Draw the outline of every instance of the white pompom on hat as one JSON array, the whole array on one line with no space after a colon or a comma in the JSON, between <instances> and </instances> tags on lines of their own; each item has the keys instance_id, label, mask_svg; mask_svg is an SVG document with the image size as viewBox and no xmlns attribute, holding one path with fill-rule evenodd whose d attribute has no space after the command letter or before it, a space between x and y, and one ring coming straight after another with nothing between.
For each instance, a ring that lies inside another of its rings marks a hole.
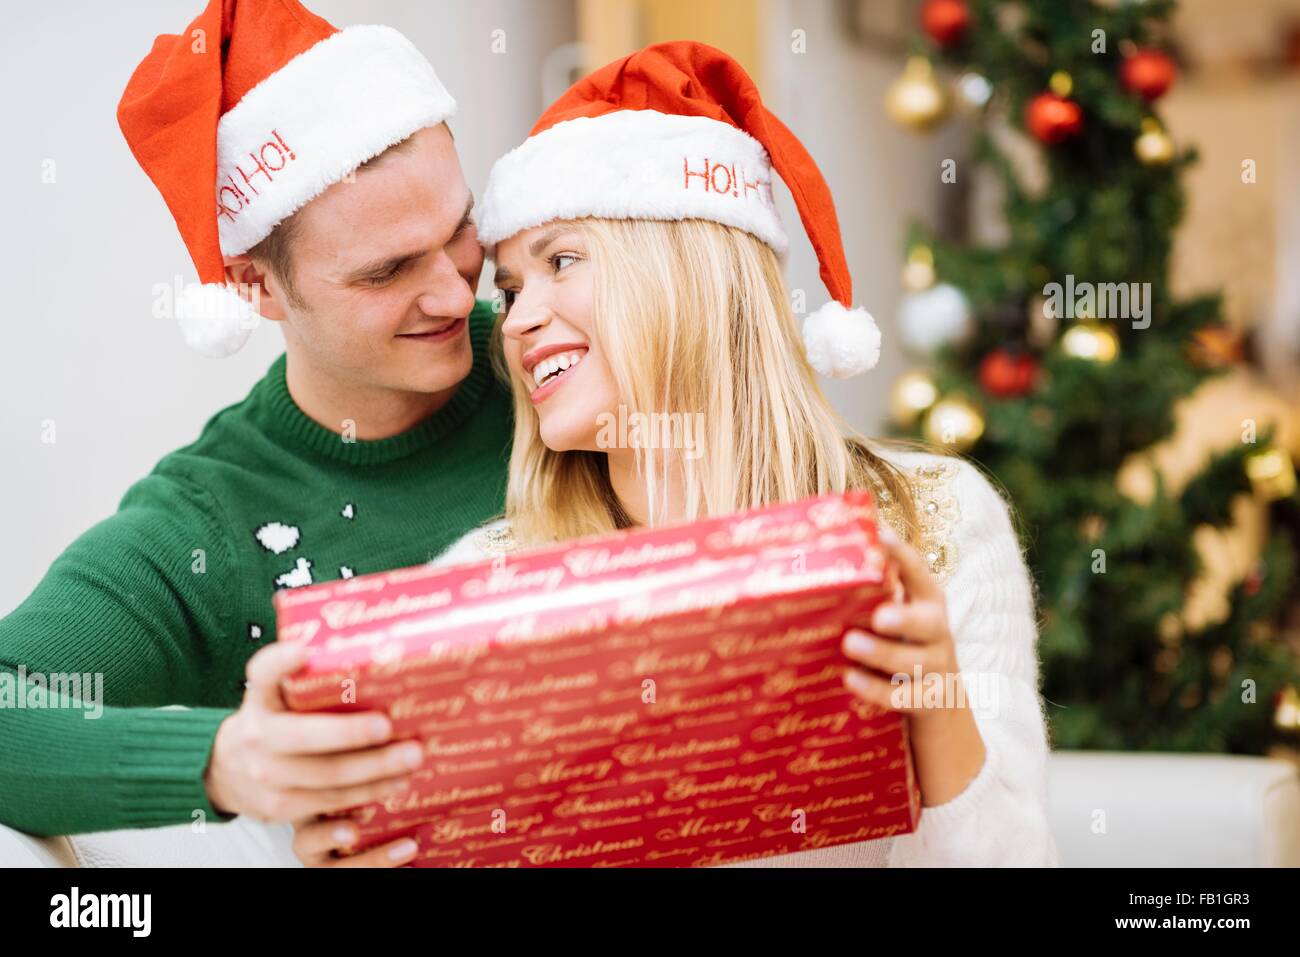
<instances>
[{"instance_id":1,"label":"white pompom on hat","mask_svg":"<svg viewBox=\"0 0 1300 957\"><path fill-rule=\"evenodd\" d=\"M197 352L211 358L223 358L236 352L244 345L260 318L254 307L235 290L227 285L215 283L188 283L183 286L175 305L177 319L185 343Z\"/></svg>"},{"instance_id":2,"label":"white pompom on hat","mask_svg":"<svg viewBox=\"0 0 1300 957\"><path fill-rule=\"evenodd\" d=\"M849 378L873 368L880 358L881 332L871 315L861 307L849 310L837 301L831 301L806 317L803 328L804 344L810 362L821 375L834 378Z\"/></svg>"},{"instance_id":3,"label":"white pompom on hat","mask_svg":"<svg viewBox=\"0 0 1300 957\"><path fill-rule=\"evenodd\" d=\"M818 373L832 377L851 377L875 366L880 356L880 332L869 312L852 306L852 286L832 197L822 174L800 141L762 102L755 83L732 57L703 43L680 41L653 45L610 64L579 81L543 113L526 141L494 164L480 211L479 236L490 247L520 232L554 220L586 217L671 220L704 219L746 230L783 256L788 244L772 198L772 176L774 169L789 189L819 262L821 276L834 301L806 317L803 332L806 355Z\"/></svg>"},{"instance_id":4,"label":"white pompom on hat","mask_svg":"<svg viewBox=\"0 0 1300 957\"><path fill-rule=\"evenodd\" d=\"M403 35L386 26L365 25L339 30L294 0L212 0L180 35L161 35L133 74L118 105L118 122L134 155L165 199L197 270L200 283L186 286L177 301L177 318L187 343L205 355L221 357L239 350L259 318L254 309L226 279L223 257L243 254L260 242L281 222L370 159L424 127L433 126L454 115L457 106L426 59Z\"/></svg>"}]
</instances>

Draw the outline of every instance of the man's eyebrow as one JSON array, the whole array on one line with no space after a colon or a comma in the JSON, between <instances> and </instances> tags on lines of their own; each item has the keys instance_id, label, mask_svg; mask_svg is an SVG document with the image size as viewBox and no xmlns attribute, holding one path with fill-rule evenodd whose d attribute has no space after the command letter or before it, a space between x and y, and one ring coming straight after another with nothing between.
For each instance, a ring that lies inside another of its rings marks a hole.
<instances>
[{"instance_id":1,"label":"man's eyebrow","mask_svg":"<svg viewBox=\"0 0 1300 957\"><path fill-rule=\"evenodd\" d=\"M344 282L352 282L367 278L385 274L425 254L426 250L421 249L386 257L369 262L350 272L345 278Z\"/></svg>"},{"instance_id":2,"label":"man's eyebrow","mask_svg":"<svg viewBox=\"0 0 1300 957\"><path fill-rule=\"evenodd\" d=\"M353 282L366 278L384 274L406 263L426 254L427 250L419 249L386 257L368 262L349 273L344 282ZM472 212L476 200L471 192L463 215L452 236L459 236L472 221Z\"/></svg>"},{"instance_id":3,"label":"man's eyebrow","mask_svg":"<svg viewBox=\"0 0 1300 957\"><path fill-rule=\"evenodd\" d=\"M471 191L463 215L455 230L453 236L458 236L471 224L475 202L475 197Z\"/></svg>"}]
</instances>

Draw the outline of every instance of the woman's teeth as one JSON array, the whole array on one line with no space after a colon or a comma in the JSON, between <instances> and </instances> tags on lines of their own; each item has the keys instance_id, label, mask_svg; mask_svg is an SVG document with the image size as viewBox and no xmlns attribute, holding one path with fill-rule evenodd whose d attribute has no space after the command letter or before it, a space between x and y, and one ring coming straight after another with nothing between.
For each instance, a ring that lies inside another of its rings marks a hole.
<instances>
[{"instance_id":1,"label":"woman's teeth","mask_svg":"<svg viewBox=\"0 0 1300 957\"><path fill-rule=\"evenodd\" d=\"M532 375L537 386L541 386L546 380L575 366L580 362L585 353L579 352L570 352L553 355L539 362L532 370Z\"/></svg>"}]
</instances>

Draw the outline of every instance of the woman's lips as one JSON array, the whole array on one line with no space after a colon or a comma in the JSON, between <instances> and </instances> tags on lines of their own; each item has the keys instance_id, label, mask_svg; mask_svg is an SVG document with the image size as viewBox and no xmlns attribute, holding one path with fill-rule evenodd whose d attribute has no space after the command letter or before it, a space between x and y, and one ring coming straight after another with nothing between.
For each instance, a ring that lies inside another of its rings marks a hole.
<instances>
[{"instance_id":1,"label":"woman's lips","mask_svg":"<svg viewBox=\"0 0 1300 957\"><path fill-rule=\"evenodd\" d=\"M542 385L534 389L530 394L531 401L535 405L543 401L566 382L585 363L580 361L562 372L548 380Z\"/></svg>"},{"instance_id":2,"label":"woman's lips","mask_svg":"<svg viewBox=\"0 0 1300 957\"><path fill-rule=\"evenodd\" d=\"M441 331L417 334L400 334L396 337L411 341L431 343L440 343L445 342L457 336L464 327L466 320L462 318L458 318Z\"/></svg>"}]
</instances>

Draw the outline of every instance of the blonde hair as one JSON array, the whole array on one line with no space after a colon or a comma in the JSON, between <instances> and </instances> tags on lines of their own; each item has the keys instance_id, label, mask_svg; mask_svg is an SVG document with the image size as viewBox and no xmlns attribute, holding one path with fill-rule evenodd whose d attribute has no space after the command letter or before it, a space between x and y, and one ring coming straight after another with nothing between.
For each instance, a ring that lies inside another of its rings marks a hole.
<instances>
[{"instance_id":1,"label":"blonde hair","mask_svg":"<svg viewBox=\"0 0 1300 957\"><path fill-rule=\"evenodd\" d=\"M826 399L807 360L776 255L768 246L745 231L702 220L669 221L582 219L571 223L587 237L594 278L594 328L628 413L691 414L704 425L698 458L644 444L636 448L637 469L647 486L651 525L664 523L669 482L676 478L684 492L685 521L823 494L857 489L886 490L900 509L908 539L915 539L915 508L909 486L897 470L848 427ZM521 545L550 543L631 526L610 482L605 452L551 450L541 441L538 416L522 384L505 372L499 341L492 351L514 393L515 429L505 512Z\"/></svg>"}]
</instances>

